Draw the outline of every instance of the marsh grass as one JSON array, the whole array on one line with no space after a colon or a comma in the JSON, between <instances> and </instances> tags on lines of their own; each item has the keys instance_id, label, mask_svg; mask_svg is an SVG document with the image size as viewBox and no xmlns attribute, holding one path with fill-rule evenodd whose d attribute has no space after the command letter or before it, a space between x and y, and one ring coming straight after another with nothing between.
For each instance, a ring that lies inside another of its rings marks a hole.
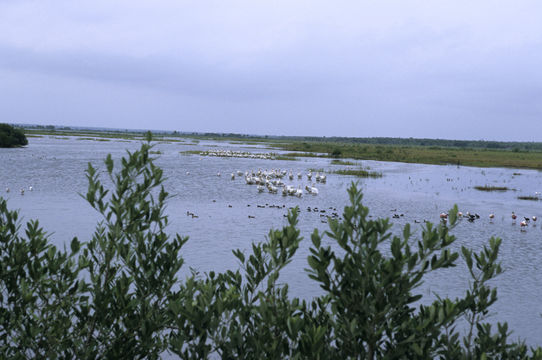
<instances>
[{"instance_id":1,"label":"marsh grass","mask_svg":"<svg viewBox=\"0 0 542 360\"><path fill-rule=\"evenodd\" d=\"M343 169L332 171L331 173L342 175L346 175L355 176L363 178L380 178L384 176L381 172L369 171L368 170L359 168L360 169Z\"/></svg>"},{"instance_id":2,"label":"marsh grass","mask_svg":"<svg viewBox=\"0 0 542 360\"><path fill-rule=\"evenodd\" d=\"M486 149L416 146L380 145L327 142L299 142L273 143L269 145L287 151L298 151L303 153L292 153L291 156L333 158L332 151L339 150L342 158L365 160L390 161L398 162L464 166L487 167L523 168L528 169L542 169L542 151L527 151L517 152L505 150Z\"/></svg>"},{"instance_id":3,"label":"marsh grass","mask_svg":"<svg viewBox=\"0 0 542 360\"><path fill-rule=\"evenodd\" d=\"M274 157L273 160L281 160L292 161L296 161L299 160L295 157L282 155L278 155Z\"/></svg>"},{"instance_id":4,"label":"marsh grass","mask_svg":"<svg viewBox=\"0 0 542 360\"><path fill-rule=\"evenodd\" d=\"M539 197L533 196L518 196L517 199L521 200L525 200L538 201L540 200Z\"/></svg>"},{"instance_id":5,"label":"marsh grass","mask_svg":"<svg viewBox=\"0 0 542 360\"><path fill-rule=\"evenodd\" d=\"M492 191L505 191L512 190L507 187L499 186L490 186L486 185L484 186L474 186L474 189L481 191L491 192Z\"/></svg>"},{"instance_id":6,"label":"marsh grass","mask_svg":"<svg viewBox=\"0 0 542 360\"><path fill-rule=\"evenodd\" d=\"M200 155L201 153L201 151L197 150L189 150L185 151L180 151L179 153L182 155Z\"/></svg>"},{"instance_id":7,"label":"marsh grass","mask_svg":"<svg viewBox=\"0 0 542 360\"><path fill-rule=\"evenodd\" d=\"M351 166L356 165L356 163L349 161L335 159L331 161L332 166L333 165L338 165Z\"/></svg>"}]
</instances>

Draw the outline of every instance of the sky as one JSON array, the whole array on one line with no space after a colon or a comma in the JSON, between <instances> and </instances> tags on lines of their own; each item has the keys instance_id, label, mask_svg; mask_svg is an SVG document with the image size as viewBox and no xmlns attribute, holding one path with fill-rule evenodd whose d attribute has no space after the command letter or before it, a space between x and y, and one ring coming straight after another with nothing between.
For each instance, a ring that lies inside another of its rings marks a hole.
<instances>
[{"instance_id":1,"label":"sky","mask_svg":"<svg viewBox=\"0 0 542 360\"><path fill-rule=\"evenodd\" d=\"M335 0L213 1L151 0L0 0L0 122L57 125L276 135L369 137L373 136L514 141L542 141L542 1L487 1Z\"/></svg>"}]
</instances>

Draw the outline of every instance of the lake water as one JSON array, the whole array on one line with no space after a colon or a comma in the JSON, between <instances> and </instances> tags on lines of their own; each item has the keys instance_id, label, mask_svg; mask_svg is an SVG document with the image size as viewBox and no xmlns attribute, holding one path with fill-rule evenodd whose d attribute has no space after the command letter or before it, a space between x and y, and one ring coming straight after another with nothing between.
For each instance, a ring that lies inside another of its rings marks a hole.
<instances>
[{"instance_id":1,"label":"lake water","mask_svg":"<svg viewBox=\"0 0 542 360\"><path fill-rule=\"evenodd\" d=\"M512 338L522 338L532 345L542 345L542 278L540 258L542 254L542 223L520 231L519 221L525 216L542 216L540 202L517 200L518 196L533 195L542 190L542 177L539 171L527 170L425 165L370 161L356 161L372 171L382 172L383 178L360 180L365 204L373 217L390 217L394 214L404 214L397 219L392 218L393 230L399 232L408 221L419 236L424 219L437 223L440 214L457 204L462 212L478 213L481 218L473 222L461 221L452 233L458 238L454 247L465 245L475 250L480 250L492 235L503 238L500 256L505 272L493 282L498 288L499 301L493 306L492 321L507 321L514 332ZM284 183L304 186L309 184L306 175L309 169L338 170L346 166L331 165L329 159L301 158L297 161L289 161L183 155L182 151L224 149L236 151L265 152L273 151L258 146L206 141L195 143L187 140L180 143L157 143L154 149L162 152L157 161L167 177L165 189L175 196L169 200L167 209L170 219L170 231L191 237L182 252L187 265L201 271L235 269L238 265L231 252L232 248L249 249L252 242L263 241L271 228L281 228L286 222L285 215L289 207L300 206L299 226L304 240L294 260L281 275L281 280L289 283L292 295L309 298L320 293L319 287L304 273L312 229L327 230L321 213L307 211L307 207L325 209L327 214L335 207L340 213L348 201L346 189L356 177L328 174L326 184L316 184L320 192L316 197L305 193L301 198L257 191L256 186L245 185L244 175L231 179L231 172L282 169L303 174L303 180L283 178ZM140 146L140 141L93 141L70 137L60 138L30 138L28 147L21 149L0 149L0 195L7 199L10 209L19 209L25 220L38 218L56 245L61 246L76 235L81 241L90 239L99 217L80 195L86 192L87 183L84 171L89 161L103 170L103 160L110 152L115 160ZM419 291L430 299L433 293L453 297L462 295L469 281L461 260L457 268L431 274ZM483 192L473 189L477 185L504 186L514 190L503 192ZM512 210L519 216L516 224L511 219ZM18 189L34 187L22 196ZM187 215L187 211L196 214L197 219ZM488 217L489 213L496 214L492 222Z\"/></svg>"}]
</instances>

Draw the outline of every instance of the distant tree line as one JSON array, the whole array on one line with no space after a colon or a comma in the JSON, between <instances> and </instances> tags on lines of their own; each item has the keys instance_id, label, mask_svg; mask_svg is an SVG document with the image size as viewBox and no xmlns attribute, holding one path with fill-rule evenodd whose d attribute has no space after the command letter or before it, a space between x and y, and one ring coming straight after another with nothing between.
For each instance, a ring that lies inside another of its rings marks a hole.
<instances>
[{"instance_id":1,"label":"distant tree line","mask_svg":"<svg viewBox=\"0 0 542 360\"><path fill-rule=\"evenodd\" d=\"M28 140L24 134L21 130L10 125L4 123L0 123L0 148L8 148L15 147L24 146L28 144Z\"/></svg>"}]
</instances>

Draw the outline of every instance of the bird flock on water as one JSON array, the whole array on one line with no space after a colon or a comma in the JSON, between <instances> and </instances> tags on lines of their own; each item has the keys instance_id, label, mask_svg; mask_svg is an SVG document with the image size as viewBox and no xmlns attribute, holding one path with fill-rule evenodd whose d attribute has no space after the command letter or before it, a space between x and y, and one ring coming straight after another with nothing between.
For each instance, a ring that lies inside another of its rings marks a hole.
<instances>
[{"instance_id":1,"label":"bird flock on water","mask_svg":"<svg viewBox=\"0 0 542 360\"><path fill-rule=\"evenodd\" d=\"M25 193L25 188L20 188L19 191L21 195L24 195ZM5 191L7 192L5 193L10 193L11 189L8 187L6 187ZM33 191L33 186L29 186L28 189L28 191Z\"/></svg>"},{"instance_id":2,"label":"bird flock on water","mask_svg":"<svg viewBox=\"0 0 542 360\"><path fill-rule=\"evenodd\" d=\"M223 157L242 158L259 159L272 160L276 158L276 153L257 153L237 151L225 150L215 149L217 150L213 150L209 150L201 152L200 155L202 156Z\"/></svg>"},{"instance_id":3,"label":"bird flock on water","mask_svg":"<svg viewBox=\"0 0 542 360\"><path fill-rule=\"evenodd\" d=\"M252 170L243 172L239 171L231 173L231 180L235 180L236 175L240 177L244 176L245 182L248 185L255 185L258 192L262 192L266 191L272 194L278 194L279 192L284 196L290 196L303 197L304 191L308 194L315 196L319 194L319 189L317 188L315 183L312 183L313 176L316 183L326 184L327 176L318 172L314 174L309 170L306 177L309 182L303 189L301 185L285 184L286 177L290 181L294 181L294 173L290 170L277 169L267 170L258 169L257 171ZM296 176L298 180L303 180L303 174L299 171Z\"/></svg>"},{"instance_id":4,"label":"bird flock on water","mask_svg":"<svg viewBox=\"0 0 542 360\"><path fill-rule=\"evenodd\" d=\"M531 223L532 227L536 227L537 217L538 216L534 215L529 217L525 216L523 218L520 222L520 229L523 233ZM466 214L460 211L456 214L459 220L463 219L467 219L467 221L472 222L476 221L476 220L481 218L480 214L475 213L473 214L467 211ZM444 212L440 213L440 219L443 223L447 222L449 214ZM512 224L515 225L518 217L513 210L511 216ZM488 216L490 224L491 222L492 224L495 218L495 213L490 213Z\"/></svg>"}]
</instances>

